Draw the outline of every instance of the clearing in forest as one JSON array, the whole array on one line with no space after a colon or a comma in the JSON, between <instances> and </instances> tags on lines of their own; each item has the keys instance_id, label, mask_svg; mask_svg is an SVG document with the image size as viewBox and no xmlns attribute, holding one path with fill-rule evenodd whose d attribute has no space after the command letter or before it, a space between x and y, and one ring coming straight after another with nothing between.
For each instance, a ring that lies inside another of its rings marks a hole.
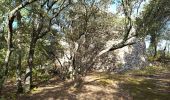
<instances>
[{"instance_id":1,"label":"clearing in forest","mask_svg":"<svg viewBox=\"0 0 170 100\"><path fill-rule=\"evenodd\" d=\"M41 84L38 87L34 88L30 94L27 94L15 95L11 93L6 94L6 98L10 99L9 100L13 99L22 100L54 100L58 99L64 100L62 99L75 100L170 100L170 73L167 72L150 75L145 73L145 74L130 73L126 74L112 74L104 73L94 72L89 74L85 77L83 77L83 81L81 85L77 88L73 87L73 82L69 80L64 82L60 80L57 78L53 78L48 81Z\"/></svg>"}]
</instances>

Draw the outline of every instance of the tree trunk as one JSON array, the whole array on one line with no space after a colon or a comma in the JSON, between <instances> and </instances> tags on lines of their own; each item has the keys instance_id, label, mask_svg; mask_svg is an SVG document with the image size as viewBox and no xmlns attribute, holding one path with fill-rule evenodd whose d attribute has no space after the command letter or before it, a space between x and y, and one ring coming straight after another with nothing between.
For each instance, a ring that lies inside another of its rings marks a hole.
<instances>
[{"instance_id":1,"label":"tree trunk","mask_svg":"<svg viewBox=\"0 0 170 100\"><path fill-rule=\"evenodd\" d=\"M22 56L22 50L20 41L21 37L20 38L20 33L17 35L19 35L18 44L18 50L17 55L18 53L18 59L16 69L16 77L17 91L18 93L22 93L23 91L22 83L21 78L21 70Z\"/></svg>"},{"instance_id":2,"label":"tree trunk","mask_svg":"<svg viewBox=\"0 0 170 100\"><path fill-rule=\"evenodd\" d=\"M79 69L78 65L79 66L76 62L76 55L75 53L72 59L72 65L71 63L72 71L72 78L74 82L74 87L78 88L81 87L83 81L81 75L83 73L80 73L78 67Z\"/></svg>"},{"instance_id":3,"label":"tree trunk","mask_svg":"<svg viewBox=\"0 0 170 100\"><path fill-rule=\"evenodd\" d=\"M18 59L16 69L16 79L17 87L17 91L18 93L22 93L23 91L22 83L21 78L21 58L22 60L21 54L21 49L19 47L20 50L18 50Z\"/></svg>"},{"instance_id":4,"label":"tree trunk","mask_svg":"<svg viewBox=\"0 0 170 100\"><path fill-rule=\"evenodd\" d=\"M158 45L154 44L154 58L156 58L157 54L157 46Z\"/></svg>"},{"instance_id":5,"label":"tree trunk","mask_svg":"<svg viewBox=\"0 0 170 100\"><path fill-rule=\"evenodd\" d=\"M13 32L12 25L14 20L14 16L11 17L10 15L8 18L8 30L7 45L7 50L5 59L4 64L2 67L3 68L2 71L3 69L3 74L1 75L0 90L1 92L3 85L3 84L7 76L8 72L9 67L8 69L9 65L8 67L9 63L10 57L13 50L13 46L12 42Z\"/></svg>"},{"instance_id":6,"label":"tree trunk","mask_svg":"<svg viewBox=\"0 0 170 100\"><path fill-rule=\"evenodd\" d=\"M151 34L151 38L150 43L151 48L153 48L153 53L154 51L153 55L154 59L157 55L157 39L156 32L155 34Z\"/></svg>"},{"instance_id":7,"label":"tree trunk","mask_svg":"<svg viewBox=\"0 0 170 100\"><path fill-rule=\"evenodd\" d=\"M0 92L1 92L3 85L4 82L6 78L8 73L8 68L9 70L8 66L10 57L12 52L10 51L12 50L7 50L7 51L4 64L3 66L5 66L1 69L3 70L2 73L0 81Z\"/></svg>"},{"instance_id":8,"label":"tree trunk","mask_svg":"<svg viewBox=\"0 0 170 100\"><path fill-rule=\"evenodd\" d=\"M25 92L29 92L31 89L32 84L33 86L32 81L32 72L33 64L34 54L36 43L36 41L33 37L30 44L28 59L27 64L28 62L28 67L26 69L25 82Z\"/></svg>"},{"instance_id":9,"label":"tree trunk","mask_svg":"<svg viewBox=\"0 0 170 100\"><path fill-rule=\"evenodd\" d=\"M17 57L18 59L17 60L16 73L16 77L17 91L18 93L22 93L23 91L22 83L21 76L21 70L22 56L21 40L21 33L19 30L17 33L18 39L17 40L18 44L17 47L18 45L17 55L18 53ZM21 26L21 19L22 17L20 12L18 10L16 14L17 16L16 17L18 22L18 26Z\"/></svg>"},{"instance_id":10,"label":"tree trunk","mask_svg":"<svg viewBox=\"0 0 170 100\"><path fill-rule=\"evenodd\" d=\"M16 16L15 15L16 12L28 5L38 0L33 0L26 2L22 4L21 4L11 11L8 16L8 30L7 45L7 50L5 59L4 63L5 64L1 66L5 68L4 69L3 73L0 77L1 78L0 81L0 92L1 92L3 84L6 78L8 73L8 68L9 70L8 66L11 54L13 50L12 38L13 36L13 26L12 25L14 20Z\"/></svg>"}]
</instances>

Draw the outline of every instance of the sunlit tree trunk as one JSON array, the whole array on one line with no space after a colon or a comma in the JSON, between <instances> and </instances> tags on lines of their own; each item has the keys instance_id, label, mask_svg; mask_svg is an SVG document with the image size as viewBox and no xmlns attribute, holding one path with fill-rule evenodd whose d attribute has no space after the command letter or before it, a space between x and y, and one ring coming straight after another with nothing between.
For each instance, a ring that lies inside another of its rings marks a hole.
<instances>
[{"instance_id":1,"label":"sunlit tree trunk","mask_svg":"<svg viewBox=\"0 0 170 100\"><path fill-rule=\"evenodd\" d=\"M21 68L22 64L21 66L22 60L22 54L21 41L21 34L22 33L18 32L18 43L17 47L18 45L17 56L17 60L16 73L16 77L17 91L18 93L22 93L23 91L22 83L21 76Z\"/></svg>"},{"instance_id":2,"label":"sunlit tree trunk","mask_svg":"<svg viewBox=\"0 0 170 100\"><path fill-rule=\"evenodd\" d=\"M16 73L16 77L17 91L18 93L22 93L23 91L22 83L21 76L21 70L22 56L21 40L21 32L19 31L18 30L17 35L18 36L17 43L18 44L17 47L18 47L17 54L17 60ZM19 26L21 26L21 19L22 17L19 10L17 13L16 19L17 17L18 25Z\"/></svg>"},{"instance_id":3,"label":"sunlit tree trunk","mask_svg":"<svg viewBox=\"0 0 170 100\"><path fill-rule=\"evenodd\" d=\"M21 41L21 34L22 33L18 32L18 42L17 40L18 44L17 47L18 45L17 56L17 60L16 73L16 77L17 91L18 93L22 93L23 91L22 83L21 76L21 68L22 58L22 54Z\"/></svg>"},{"instance_id":4,"label":"sunlit tree trunk","mask_svg":"<svg viewBox=\"0 0 170 100\"><path fill-rule=\"evenodd\" d=\"M5 58L4 65L1 67L3 67L2 71L3 69L3 74L1 75L0 90L1 92L3 84L7 76L8 72L9 66L8 66L11 54L13 50L13 46L12 41L13 33L12 24L14 20L15 17L10 15L9 14L8 21L8 30L7 45L7 50Z\"/></svg>"}]
</instances>

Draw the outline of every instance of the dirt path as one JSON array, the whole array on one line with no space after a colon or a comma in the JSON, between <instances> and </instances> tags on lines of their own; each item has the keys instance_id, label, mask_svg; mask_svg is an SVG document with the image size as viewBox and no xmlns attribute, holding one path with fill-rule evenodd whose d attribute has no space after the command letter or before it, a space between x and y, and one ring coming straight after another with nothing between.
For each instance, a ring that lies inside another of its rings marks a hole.
<instances>
[{"instance_id":1,"label":"dirt path","mask_svg":"<svg viewBox=\"0 0 170 100\"><path fill-rule=\"evenodd\" d=\"M73 82L69 80L64 82L56 78L53 78L47 82L45 82L38 87L33 89L32 93L28 94L24 94L15 96L15 94L13 98L9 96L8 99L9 100L15 99L20 100L170 100L170 79L169 77L170 73L161 74L159 75L155 75L154 77L146 76L125 75L123 75L111 74L103 73L92 73L83 78L83 82L82 83L78 88L74 88L73 86Z\"/></svg>"},{"instance_id":2,"label":"dirt path","mask_svg":"<svg viewBox=\"0 0 170 100\"><path fill-rule=\"evenodd\" d=\"M55 79L51 79L46 85L42 85L34 90L31 94L27 95L23 95L19 97L18 96L18 100L54 100L58 99L63 100L63 99L73 100L131 100L131 98L129 98L127 94L120 93L120 91L118 91L118 88L117 81L111 80L101 76L98 74L90 74L82 79L85 79L79 88L74 88L73 86L73 82L69 81L66 82L58 81Z\"/></svg>"}]
</instances>

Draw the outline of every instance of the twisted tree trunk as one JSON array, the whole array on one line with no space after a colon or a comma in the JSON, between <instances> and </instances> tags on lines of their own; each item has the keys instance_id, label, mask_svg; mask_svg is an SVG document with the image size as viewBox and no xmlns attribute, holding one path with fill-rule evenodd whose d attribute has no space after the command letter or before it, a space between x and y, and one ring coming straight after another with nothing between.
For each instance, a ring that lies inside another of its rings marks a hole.
<instances>
[{"instance_id":1,"label":"twisted tree trunk","mask_svg":"<svg viewBox=\"0 0 170 100\"><path fill-rule=\"evenodd\" d=\"M35 49L36 43L37 40L34 38L32 38L31 41L29 49L28 62L27 60L28 66L26 69L25 82L24 80L25 84L25 92L29 92L30 91L33 84L32 81L32 74L33 62Z\"/></svg>"}]
</instances>

